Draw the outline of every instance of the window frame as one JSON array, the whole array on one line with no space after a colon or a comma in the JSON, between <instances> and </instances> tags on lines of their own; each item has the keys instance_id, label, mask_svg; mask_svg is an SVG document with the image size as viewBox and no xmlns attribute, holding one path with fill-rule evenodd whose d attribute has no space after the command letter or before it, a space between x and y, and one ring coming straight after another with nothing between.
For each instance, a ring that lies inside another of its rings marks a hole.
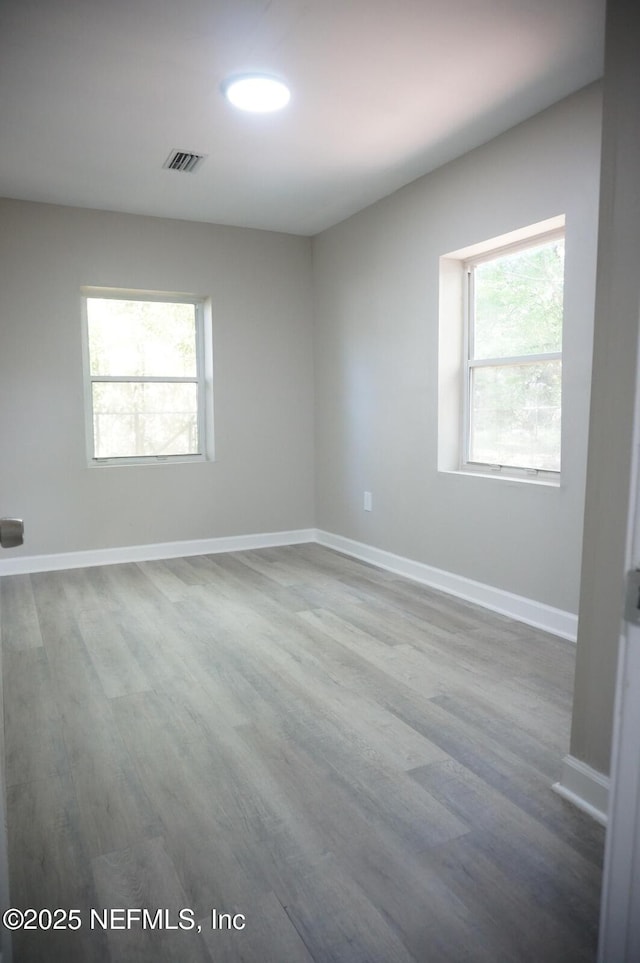
<instances>
[{"instance_id":1,"label":"window frame","mask_svg":"<svg viewBox=\"0 0 640 963\"><path fill-rule=\"evenodd\" d=\"M460 434L460 469L465 472L502 475L506 477L538 479L558 483L561 477L562 457L562 421L560 443L560 466L558 470L474 461L470 458L472 426L472 395L471 382L473 369L485 367L515 367L547 361L560 361L562 375L563 351L476 359L473 355L475 294L474 285L474 270L476 266L498 259L503 256L543 245L558 239L566 240L566 227L562 226L524 237L516 241L496 246L464 259L462 265L464 276L463 296L464 300L463 325L462 402L461 408L462 424ZM564 329L564 308L563 304L563 333ZM563 278L563 303L564 298L564 282Z\"/></svg>"},{"instance_id":2,"label":"window frame","mask_svg":"<svg viewBox=\"0 0 640 963\"><path fill-rule=\"evenodd\" d=\"M85 401L86 446L88 462L91 467L140 466L201 462L213 460L213 446L212 427L213 423L212 394L210 302L206 297L181 293L126 289L82 287L82 331ZM161 376L93 375L91 371L88 314L88 304L91 299L126 301L152 302L193 305L195 322L196 375L191 377ZM167 455L139 455L98 457L95 453L93 387L94 383L169 383L196 384L198 452Z\"/></svg>"}]
</instances>

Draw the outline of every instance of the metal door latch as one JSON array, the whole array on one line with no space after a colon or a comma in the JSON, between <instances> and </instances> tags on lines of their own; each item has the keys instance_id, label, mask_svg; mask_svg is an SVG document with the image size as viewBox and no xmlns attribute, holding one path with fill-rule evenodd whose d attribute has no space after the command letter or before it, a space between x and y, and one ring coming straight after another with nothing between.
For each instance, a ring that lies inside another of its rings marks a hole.
<instances>
[{"instance_id":1,"label":"metal door latch","mask_svg":"<svg viewBox=\"0 0 640 963\"><path fill-rule=\"evenodd\" d=\"M7 518L0 518L0 545L3 548L13 548L23 544L24 536L24 524L21 519Z\"/></svg>"},{"instance_id":2,"label":"metal door latch","mask_svg":"<svg viewBox=\"0 0 640 963\"><path fill-rule=\"evenodd\" d=\"M625 620L634 624L640 624L640 570L632 570L627 573L627 583L625 605Z\"/></svg>"}]
</instances>

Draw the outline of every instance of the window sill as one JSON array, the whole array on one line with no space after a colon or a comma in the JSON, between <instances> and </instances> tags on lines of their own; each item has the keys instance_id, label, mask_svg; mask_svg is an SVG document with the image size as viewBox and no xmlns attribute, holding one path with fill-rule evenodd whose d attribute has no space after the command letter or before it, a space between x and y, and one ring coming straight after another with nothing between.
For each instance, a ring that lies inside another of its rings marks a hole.
<instances>
[{"instance_id":1,"label":"window sill","mask_svg":"<svg viewBox=\"0 0 640 963\"><path fill-rule=\"evenodd\" d=\"M494 472L488 469L482 470L471 468L459 468L457 469L438 469L440 474L445 474L488 479L505 482L537 486L554 489L559 489L561 485L561 478L559 474L555 476L547 475L542 477L528 474L504 471Z\"/></svg>"},{"instance_id":2,"label":"window sill","mask_svg":"<svg viewBox=\"0 0 640 963\"><path fill-rule=\"evenodd\" d=\"M87 466L92 469L113 468L138 467L159 467L171 465L200 464L210 463L214 460L203 455L194 455L192 456L175 456L164 458L151 457L145 458L124 458L102 459L91 459Z\"/></svg>"}]
</instances>

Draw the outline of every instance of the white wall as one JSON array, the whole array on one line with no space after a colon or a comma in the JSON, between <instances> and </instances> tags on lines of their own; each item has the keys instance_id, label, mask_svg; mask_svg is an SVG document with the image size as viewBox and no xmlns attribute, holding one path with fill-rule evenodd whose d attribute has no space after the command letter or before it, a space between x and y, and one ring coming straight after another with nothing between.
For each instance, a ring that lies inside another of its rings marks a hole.
<instances>
[{"instance_id":1,"label":"white wall","mask_svg":"<svg viewBox=\"0 0 640 963\"><path fill-rule=\"evenodd\" d=\"M0 512L25 518L25 547L11 551L11 557L305 528L313 524L313 393L310 242L304 238L248 230L4 200L0 202ZM216 460L212 463L144 467L88 468L85 449L79 288L83 285L174 291L210 296L213 302Z\"/></svg>"},{"instance_id":2,"label":"white wall","mask_svg":"<svg viewBox=\"0 0 640 963\"><path fill-rule=\"evenodd\" d=\"M601 99L599 87L593 85L456 161L419 180L314 239L316 411L316 522L318 527L576 614L578 606L590 385L598 205ZM562 487L543 487L521 482L437 472L438 260L441 255L561 214L566 214L566 257ZM363 490L373 493L373 512L363 512Z\"/></svg>"}]
</instances>

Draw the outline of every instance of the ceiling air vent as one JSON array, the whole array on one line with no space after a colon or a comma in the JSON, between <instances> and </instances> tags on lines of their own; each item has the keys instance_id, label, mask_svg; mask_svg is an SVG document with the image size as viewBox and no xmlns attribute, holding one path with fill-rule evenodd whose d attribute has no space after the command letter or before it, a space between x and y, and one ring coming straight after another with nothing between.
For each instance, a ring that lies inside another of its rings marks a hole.
<instances>
[{"instance_id":1,"label":"ceiling air vent","mask_svg":"<svg viewBox=\"0 0 640 963\"><path fill-rule=\"evenodd\" d=\"M173 150L163 165L163 168L180 172L191 173L195 172L204 160L206 155L180 150Z\"/></svg>"}]
</instances>

